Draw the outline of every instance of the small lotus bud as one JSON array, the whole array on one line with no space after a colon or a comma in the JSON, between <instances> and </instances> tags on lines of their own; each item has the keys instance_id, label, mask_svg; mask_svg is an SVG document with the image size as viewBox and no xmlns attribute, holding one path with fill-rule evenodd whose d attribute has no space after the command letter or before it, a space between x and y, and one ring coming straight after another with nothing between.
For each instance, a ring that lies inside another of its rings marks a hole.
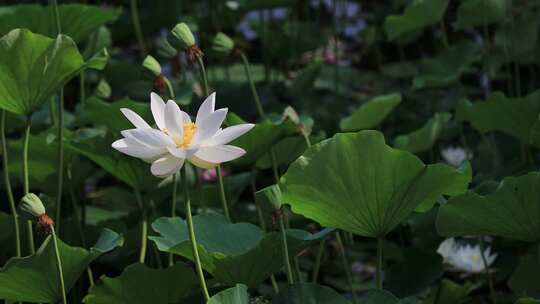
<instances>
[{"instance_id":1,"label":"small lotus bud","mask_svg":"<svg viewBox=\"0 0 540 304\"><path fill-rule=\"evenodd\" d=\"M187 50L191 47L195 45L195 39L190 29L187 24L183 23L179 23L172 29L171 34L175 38L174 42L170 42L174 45L176 45L183 50Z\"/></svg>"},{"instance_id":2,"label":"small lotus bud","mask_svg":"<svg viewBox=\"0 0 540 304\"><path fill-rule=\"evenodd\" d=\"M233 50L235 45L233 40L228 36L221 32L217 34L216 35L212 42L212 51L213 51L218 55L223 56L225 57L230 55Z\"/></svg>"},{"instance_id":3,"label":"small lotus bud","mask_svg":"<svg viewBox=\"0 0 540 304\"><path fill-rule=\"evenodd\" d=\"M272 185L256 192L255 199L263 206L271 206L275 210L280 210L282 203L282 194L279 185Z\"/></svg>"},{"instance_id":4,"label":"small lotus bud","mask_svg":"<svg viewBox=\"0 0 540 304\"><path fill-rule=\"evenodd\" d=\"M142 66L143 64L143 67L150 71L154 76L158 77L162 72L161 66L157 60L153 57L149 55L144 59Z\"/></svg>"},{"instance_id":5,"label":"small lotus bud","mask_svg":"<svg viewBox=\"0 0 540 304\"><path fill-rule=\"evenodd\" d=\"M171 32L172 39L170 39L171 44L177 48L186 52L189 63L194 63L197 59L203 55L203 53L200 49L195 42L195 38L186 23L180 23L175 26Z\"/></svg>"},{"instance_id":6,"label":"small lotus bud","mask_svg":"<svg viewBox=\"0 0 540 304\"><path fill-rule=\"evenodd\" d=\"M287 106L284 111L283 114L283 120L287 120L288 119L290 120L296 125L300 124L300 118L297 112L291 106Z\"/></svg>"},{"instance_id":7,"label":"small lotus bud","mask_svg":"<svg viewBox=\"0 0 540 304\"><path fill-rule=\"evenodd\" d=\"M44 206L40 198L36 195L32 193L28 193L22 198L20 208L24 211L36 217L40 217L42 215L46 213L45 207Z\"/></svg>"}]
</instances>

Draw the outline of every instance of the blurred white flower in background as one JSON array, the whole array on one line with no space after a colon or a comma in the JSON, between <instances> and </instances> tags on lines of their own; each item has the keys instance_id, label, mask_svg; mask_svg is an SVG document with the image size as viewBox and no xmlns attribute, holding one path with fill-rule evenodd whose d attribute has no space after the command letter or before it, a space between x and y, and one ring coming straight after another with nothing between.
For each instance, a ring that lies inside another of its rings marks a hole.
<instances>
[{"instance_id":1,"label":"blurred white flower in background","mask_svg":"<svg viewBox=\"0 0 540 304\"><path fill-rule=\"evenodd\" d=\"M463 148L461 147L456 147L450 146L441 150L441 155L444 161L450 165L455 167L459 167L466 161L472 158L472 154Z\"/></svg>"},{"instance_id":2,"label":"blurred white flower in background","mask_svg":"<svg viewBox=\"0 0 540 304\"><path fill-rule=\"evenodd\" d=\"M211 94L203 103L197 112L196 121L192 122L190 116L181 110L175 101L170 100L165 104L159 95L151 93L151 110L158 129L153 128L136 113L126 107L120 110L136 128L122 131L123 138L113 142L112 147L123 153L143 160L152 163L151 168L152 174L159 177L167 177L179 171L186 159L198 167L207 169L215 167L220 163L230 161L240 157L245 154L244 150L238 147L226 144L250 130L255 125L251 124L241 124L222 129L221 126L227 114L227 108L215 110L215 93Z\"/></svg>"},{"instance_id":3,"label":"blurred white flower in background","mask_svg":"<svg viewBox=\"0 0 540 304\"><path fill-rule=\"evenodd\" d=\"M443 258L444 262L448 264L459 271L470 273L480 273L485 271L485 265L482 256L482 252L479 245L474 246L468 245L460 245L452 238L450 238L441 243L437 251ZM496 254L491 254L491 248L488 247L484 252L484 256L488 267L494 262L497 256Z\"/></svg>"}]
</instances>

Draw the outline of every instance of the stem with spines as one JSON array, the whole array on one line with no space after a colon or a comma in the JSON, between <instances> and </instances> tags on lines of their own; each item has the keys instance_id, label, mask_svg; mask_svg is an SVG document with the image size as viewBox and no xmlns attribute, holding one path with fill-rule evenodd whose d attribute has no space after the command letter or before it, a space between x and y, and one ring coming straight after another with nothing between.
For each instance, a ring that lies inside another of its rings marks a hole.
<instances>
[{"instance_id":1,"label":"stem with spines","mask_svg":"<svg viewBox=\"0 0 540 304\"><path fill-rule=\"evenodd\" d=\"M490 296L492 300L493 304L497 304L496 292L495 291L493 279L491 272L489 271L489 267L485 254L485 245L484 241L480 235L479 240L480 248L481 252L480 253L485 270L486 278L487 278L490 291Z\"/></svg>"},{"instance_id":2,"label":"stem with spines","mask_svg":"<svg viewBox=\"0 0 540 304\"><path fill-rule=\"evenodd\" d=\"M67 304L67 300L66 293L64 278L62 264L59 250L57 237L55 232L55 228L56 227L52 226L50 228L51 230L54 248L55 252L57 268L58 272L59 280L60 284L60 288L62 296L62 302L63 304Z\"/></svg>"},{"instance_id":3,"label":"stem with spines","mask_svg":"<svg viewBox=\"0 0 540 304\"><path fill-rule=\"evenodd\" d=\"M377 254L376 275L376 287L379 289L383 289L383 273L382 275L383 267L383 255L384 237L378 237L377 240Z\"/></svg>"},{"instance_id":4,"label":"stem with spines","mask_svg":"<svg viewBox=\"0 0 540 304\"><path fill-rule=\"evenodd\" d=\"M341 236L339 231L337 231L336 234L336 240L338 245L342 261L348 283L351 290L352 297L353 301L353 303L357 303L357 299L355 294L353 281L349 263L346 255L345 250Z\"/></svg>"},{"instance_id":5,"label":"stem with spines","mask_svg":"<svg viewBox=\"0 0 540 304\"><path fill-rule=\"evenodd\" d=\"M64 156L63 145L63 138L64 116L64 91L62 86L60 89L58 100L58 116L57 135L58 139L57 158L57 182L56 203L55 224L59 234L60 234L61 220L62 198L63 180L63 160ZM52 0L52 4L54 11L57 33L59 36L62 33L61 24L57 0Z\"/></svg>"},{"instance_id":6,"label":"stem with spines","mask_svg":"<svg viewBox=\"0 0 540 304\"><path fill-rule=\"evenodd\" d=\"M21 244L19 222L18 213L16 207L14 198L11 186L9 174L8 169L8 154L6 136L5 131L6 115L6 111L2 110L1 114L0 129L0 135L3 161L4 181L7 194L8 198L9 207L13 217L14 230L15 234L15 241L16 257L21 257Z\"/></svg>"},{"instance_id":7,"label":"stem with spines","mask_svg":"<svg viewBox=\"0 0 540 304\"><path fill-rule=\"evenodd\" d=\"M137 202L138 205L141 212L141 218L142 216L141 225L141 238L140 243L141 241L139 256L139 262L143 264L145 263L147 244L147 228L148 230L147 216L145 206L143 201L142 196L138 189L134 189L135 194Z\"/></svg>"},{"instance_id":8,"label":"stem with spines","mask_svg":"<svg viewBox=\"0 0 540 304\"><path fill-rule=\"evenodd\" d=\"M175 217L176 215L176 210L177 190L177 173L176 173L172 175L172 192L171 211L171 217ZM169 266L172 266L174 263L174 255L171 253L169 253Z\"/></svg>"},{"instance_id":9,"label":"stem with spines","mask_svg":"<svg viewBox=\"0 0 540 304\"><path fill-rule=\"evenodd\" d=\"M137 0L130 0L130 6L131 16L133 24L134 29L141 53L142 57L146 56L146 49L142 32L140 21L138 8L137 4Z\"/></svg>"},{"instance_id":10,"label":"stem with spines","mask_svg":"<svg viewBox=\"0 0 540 304\"><path fill-rule=\"evenodd\" d=\"M203 270L199 254L198 249L192 215L191 212L191 206L189 194L189 190L186 171L186 165L184 165L181 172L182 172L181 178L183 183L183 191L185 207L186 219L191 246L197 273L203 293L205 298L205 302L209 301L210 296L207 288Z\"/></svg>"},{"instance_id":11,"label":"stem with spines","mask_svg":"<svg viewBox=\"0 0 540 304\"><path fill-rule=\"evenodd\" d=\"M24 136L23 149L23 194L25 195L29 193L29 176L28 159L29 141L31 125L31 118L29 115L26 120L26 124ZM28 242L31 255L35 253L35 249L33 233L33 226L32 222L28 219L27 224Z\"/></svg>"},{"instance_id":12,"label":"stem with spines","mask_svg":"<svg viewBox=\"0 0 540 304\"><path fill-rule=\"evenodd\" d=\"M216 167L219 184L221 201L224 213L227 219L231 221L228 208L227 197L226 199L224 184L222 171L221 164ZM208 79L205 67L204 62L201 56L197 56L197 60L200 68L201 76L203 80L203 87L205 96L209 96L209 88Z\"/></svg>"},{"instance_id":13,"label":"stem with spines","mask_svg":"<svg viewBox=\"0 0 540 304\"><path fill-rule=\"evenodd\" d=\"M283 216L281 213L278 217L279 226L281 237L282 246L284 262L286 267L287 280L290 285L294 284L294 278L290 261L289 253L288 248L286 232L284 223Z\"/></svg>"}]
</instances>

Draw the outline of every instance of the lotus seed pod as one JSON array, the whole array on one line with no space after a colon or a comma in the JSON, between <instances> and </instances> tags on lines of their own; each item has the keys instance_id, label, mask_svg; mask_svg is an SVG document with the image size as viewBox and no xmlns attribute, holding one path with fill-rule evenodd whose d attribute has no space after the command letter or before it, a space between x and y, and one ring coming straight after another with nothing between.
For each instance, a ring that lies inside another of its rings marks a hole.
<instances>
[{"instance_id":1,"label":"lotus seed pod","mask_svg":"<svg viewBox=\"0 0 540 304\"><path fill-rule=\"evenodd\" d=\"M36 217L40 217L42 215L46 213L45 208L40 198L36 195L32 193L27 193L22 199L20 209Z\"/></svg>"},{"instance_id":2,"label":"lotus seed pod","mask_svg":"<svg viewBox=\"0 0 540 304\"><path fill-rule=\"evenodd\" d=\"M179 23L172 29L171 34L175 39L171 43L179 48L183 50L187 50L191 47L195 45L195 39L192 33L187 24L183 23Z\"/></svg>"},{"instance_id":3,"label":"lotus seed pod","mask_svg":"<svg viewBox=\"0 0 540 304\"><path fill-rule=\"evenodd\" d=\"M152 72L154 76L158 77L162 72L161 66L157 60L153 57L149 55L144 59L143 63L143 67Z\"/></svg>"},{"instance_id":4,"label":"lotus seed pod","mask_svg":"<svg viewBox=\"0 0 540 304\"><path fill-rule=\"evenodd\" d=\"M233 40L228 36L221 32L217 34L216 35L212 42L212 50L218 55L223 56L225 57L230 55L233 50L235 45Z\"/></svg>"}]
</instances>

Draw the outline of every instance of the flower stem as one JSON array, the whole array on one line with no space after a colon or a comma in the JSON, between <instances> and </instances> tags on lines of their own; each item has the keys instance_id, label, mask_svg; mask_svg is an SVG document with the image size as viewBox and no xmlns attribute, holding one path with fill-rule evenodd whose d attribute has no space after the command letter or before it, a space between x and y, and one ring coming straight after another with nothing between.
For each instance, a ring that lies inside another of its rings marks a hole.
<instances>
[{"instance_id":1,"label":"flower stem","mask_svg":"<svg viewBox=\"0 0 540 304\"><path fill-rule=\"evenodd\" d=\"M202 58L202 56L197 56L197 60L199 64L201 75L203 81L203 85L204 85L203 89L205 96L207 96L209 95L209 91L208 78L207 76L205 67L204 62Z\"/></svg>"},{"instance_id":2,"label":"flower stem","mask_svg":"<svg viewBox=\"0 0 540 304\"><path fill-rule=\"evenodd\" d=\"M8 198L9 207L13 217L14 230L15 234L15 239L16 257L21 257L21 248L20 233L18 215L11 186L9 174L8 169L8 154L6 137L5 133L6 113L3 109L1 112L0 131L0 135L3 160L4 181L7 194Z\"/></svg>"},{"instance_id":3,"label":"flower stem","mask_svg":"<svg viewBox=\"0 0 540 304\"><path fill-rule=\"evenodd\" d=\"M146 56L146 49L142 32L139 15L137 4L137 0L130 0L131 17L132 19L134 29L139 46L141 53L142 57Z\"/></svg>"},{"instance_id":4,"label":"flower stem","mask_svg":"<svg viewBox=\"0 0 540 304\"><path fill-rule=\"evenodd\" d=\"M62 198L63 178L63 160L64 156L63 147L64 107L64 91L62 86L60 89L58 103L58 126L57 124L58 131L57 168L57 172L58 176L57 181L56 203L55 224L59 234L60 233L61 215ZM61 25L61 21L58 6L57 0L52 0L52 4L54 11L57 33L59 36L62 32Z\"/></svg>"},{"instance_id":5,"label":"flower stem","mask_svg":"<svg viewBox=\"0 0 540 304\"><path fill-rule=\"evenodd\" d=\"M323 238L320 242L316 257L315 264L312 277L312 282L316 284L318 280L318 278L321 262L325 247L326 239L327 238Z\"/></svg>"},{"instance_id":6,"label":"flower stem","mask_svg":"<svg viewBox=\"0 0 540 304\"><path fill-rule=\"evenodd\" d=\"M64 154L63 143L64 109L64 92L61 88L59 95L58 121L58 139L57 162L57 175L58 173L57 182L56 203L56 207L55 222L56 228L60 233L61 213L62 206L63 172L63 162Z\"/></svg>"},{"instance_id":7,"label":"flower stem","mask_svg":"<svg viewBox=\"0 0 540 304\"><path fill-rule=\"evenodd\" d=\"M218 165L216 170L217 170L218 179L219 181L220 191L222 206L224 210L224 213L227 219L230 221L230 216L228 208L227 199L225 193L223 178L221 167L221 165ZM204 63L202 56L197 56L197 58L199 65L202 79L203 79L205 97L209 95L209 90L208 79Z\"/></svg>"},{"instance_id":8,"label":"flower stem","mask_svg":"<svg viewBox=\"0 0 540 304\"><path fill-rule=\"evenodd\" d=\"M286 233L283 217L281 214L279 217L279 227L281 235L282 245L284 260L286 268L287 280L290 285L294 284L294 279L291 265L289 255Z\"/></svg>"},{"instance_id":9,"label":"flower stem","mask_svg":"<svg viewBox=\"0 0 540 304\"><path fill-rule=\"evenodd\" d=\"M257 192L256 185L256 169L255 165L252 169L251 176L251 182L252 194L255 204L257 211L259 222L259 224L264 233L268 232L267 231L266 224L265 222L263 213L262 208L259 203L255 198L255 193ZM270 277L271 283L276 294L280 293L279 292L279 287L276 280L274 275L272 274Z\"/></svg>"},{"instance_id":10,"label":"flower stem","mask_svg":"<svg viewBox=\"0 0 540 304\"><path fill-rule=\"evenodd\" d=\"M31 125L31 119L28 115L26 122L25 133L24 132L23 155L23 191L24 195L29 194L29 178L28 159L29 141ZM35 253L35 249L33 233L33 226L32 222L28 219L27 224L28 241L29 245L30 253L33 254Z\"/></svg>"},{"instance_id":11,"label":"flower stem","mask_svg":"<svg viewBox=\"0 0 540 304\"><path fill-rule=\"evenodd\" d=\"M63 304L67 304L67 300L65 288L64 278L61 259L58 244L57 238L54 225L53 227L52 225L51 230L56 258L58 274L60 283L60 288L62 295L62 302Z\"/></svg>"},{"instance_id":12,"label":"flower stem","mask_svg":"<svg viewBox=\"0 0 540 304\"><path fill-rule=\"evenodd\" d=\"M172 192L171 211L171 217L175 217L176 215L176 210L177 190L177 173L174 173L172 177ZM168 257L169 261L169 266L173 266L174 262L174 255L170 252Z\"/></svg>"},{"instance_id":13,"label":"flower stem","mask_svg":"<svg viewBox=\"0 0 540 304\"><path fill-rule=\"evenodd\" d=\"M85 80L85 73L83 69L80 73L79 80L79 89L80 103L83 105L85 105L86 101Z\"/></svg>"},{"instance_id":14,"label":"flower stem","mask_svg":"<svg viewBox=\"0 0 540 304\"><path fill-rule=\"evenodd\" d=\"M222 207L224 211L225 217L230 221L232 220L231 219L228 207L225 191L223 173L222 175L221 164L216 167L217 172L220 190L221 201L222 203Z\"/></svg>"},{"instance_id":15,"label":"flower stem","mask_svg":"<svg viewBox=\"0 0 540 304\"><path fill-rule=\"evenodd\" d=\"M191 211L191 205L189 195L189 191L186 170L187 165L184 165L181 172L182 172L183 189L184 199L186 211L186 220L188 227L189 236L192 248L192 251L195 262L197 273L203 293L205 298L206 303L210 298L203 272L200 258L199 256L198 247L195 234L192 216Z\"/></svg>"},{"instance_id":16,"label":"flower stem","mask_svg":"<svg viewBox=\"0 0 540 304\"><path fill-rule=\"evenodd\" d=\"M139 262L143 264L145 263L147 244L147 231L148 227L146 211L143 200L141 194L138 189L134 189L136 198L139 208L141 212L141 238L140 243Z\"/></svg>"},{"instance_id":17,"label":"flower stem","mask_svg":"<svg viewBox=\"0 0 540 304\"><path fill-rule=\"evenodd\" d=\"M497 304L496 294L494 286L493 278L491 272L489 271L489 267L485 254L485 244L481 236L480 235L479 240L479 241L481 252L480 252L482 260L484 265L486 276L488 283L490 291L490 296L492 300L493 304Z\"/></svg>"},{"instance_id":18,"label":"flower stem","mask_svg":"<svg viewBox=\"0 0 540 304\"><path fill-rule=\"evenodd\" d=\"M260 117L264 119L266 119L266 115L265 114L258 94L253 80L251 74L249 62L247 58L243 52L240 52L240 56L242 60L244 67L245 72L250 85L251 91L254 98L257 109Z\"/></svg>"},{"instance_id":19,"label":"flower stem","mask_svg":"<svg viewBox=\"0 0 540 304\"><path fill-rule=\"evenodd\" d=\"M341 257L347 280L351 291L353 302L354 303L358 302L357 301L356 295L354 291L354 286L349 262L348 261L343 243L339 230L336 233L336 240L339 248L338 249L340 252Z\"/></svg>"},{"instance_id":20,"label":"flower stem","mask_svg":"<svg viewBox=\"0 0 540 304\"><path fill-rule=\"evenodd\" d=\"M383 264L383 256L384 236L383 238L382 236L377 238L377 254L376 275L376 287L379 289L383 289L383 276L382 272Z\"/></svg>"},{"instance_id":21,"label":"flower stem","mask_svg":"<svg viewBox=\"0 0 540 304\"><path fill-rule=\"evenodd\" d=\"M244 67L245 72L248 80L258 113L261 119L266 120L267 118L265 113L257 90L251 74L250 65L248 60L246 56L243 52L240 52L240 56L242 60ZM279 183L279 172L277 166L277 161L275 151L271 147L269 155L270 155L273 172L276 184Z\"/></svg>"}]
</instances>

